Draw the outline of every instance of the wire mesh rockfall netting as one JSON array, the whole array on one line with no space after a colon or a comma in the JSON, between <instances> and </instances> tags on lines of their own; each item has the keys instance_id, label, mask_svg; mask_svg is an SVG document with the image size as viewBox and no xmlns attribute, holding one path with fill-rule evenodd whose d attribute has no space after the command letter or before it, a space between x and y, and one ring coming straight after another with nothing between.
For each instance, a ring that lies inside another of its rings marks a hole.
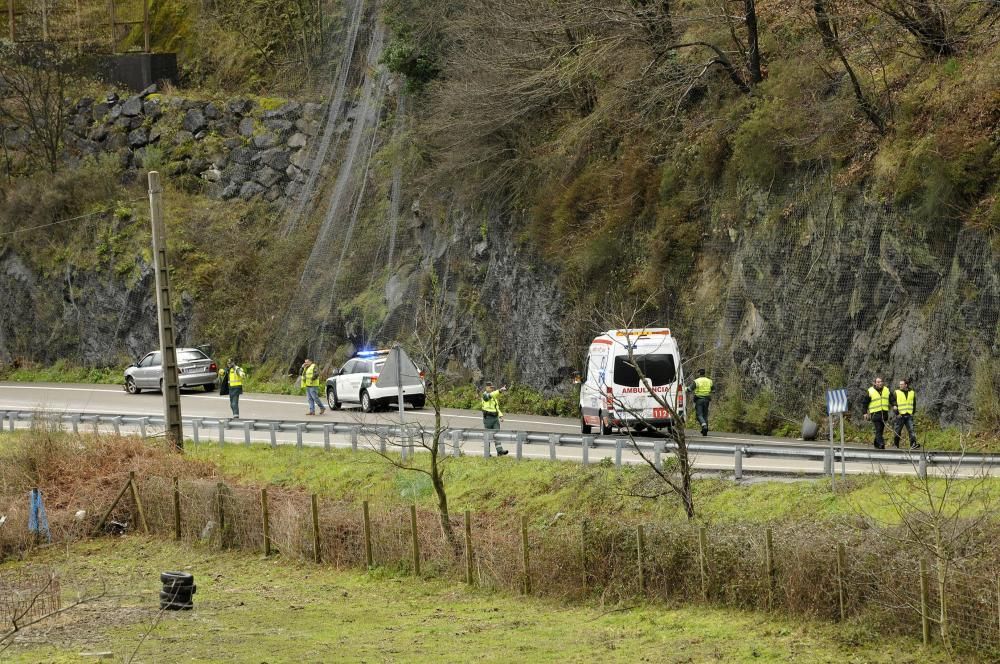
<instances>
[{"instance_id":1,"label":"wire mesh rockfall netting","mask_svg":"<svg viewBox=\"0 0 1000 664\"><path fill-rule=\"evenodd\" d=\"M801 421L802 413L822 414L827 389L847 386L852 407L860 414L860 396L877 374L894 390L899 379L908 378L919 396L919 411L952 423L970 424L974 415L971 376L988 368L983 364L1000 352L1000 254L996 236L985 229L952 221L930 224L917 221L912 211L865 199L842 200L815 181L802 182L801 203L792 203L781 219L718 227L706 243L706 256L715 276L695 319L686 322L683 339L690 369L704 365L717 380L717 391L756 406L756 413L735 414L764 429L784 419Z\"/></svg>"}]
</instances>

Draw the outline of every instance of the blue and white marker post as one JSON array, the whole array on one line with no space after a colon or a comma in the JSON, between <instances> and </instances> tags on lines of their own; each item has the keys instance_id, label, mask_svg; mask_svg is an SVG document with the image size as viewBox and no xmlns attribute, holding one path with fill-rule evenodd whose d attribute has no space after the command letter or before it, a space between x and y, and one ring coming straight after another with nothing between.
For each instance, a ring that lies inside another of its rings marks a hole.
<instances>
[{"instance_id":1,"label":"blue and white marker post","mask_svg":"<svg viewBox=\"0 0 1000 664\"><path fill-rule=\"evenodd\" d=\"M841 443L842 479L846 477L846 468L844 434L844 422L843 415L846 411L848 406L847 393L846 388L827 390L828 427L829 431L831 463L830 471L831 475L831 486L835 488L835 463L834 450L833 415L840 414Z\"/></svg>"}]
</instances>

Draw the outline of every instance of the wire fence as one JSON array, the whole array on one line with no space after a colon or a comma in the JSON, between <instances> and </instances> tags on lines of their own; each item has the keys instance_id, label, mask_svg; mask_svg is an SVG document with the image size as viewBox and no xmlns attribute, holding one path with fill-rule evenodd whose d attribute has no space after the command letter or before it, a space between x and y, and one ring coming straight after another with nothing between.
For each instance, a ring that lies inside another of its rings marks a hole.
<instances>
[{"instance_id":1,"label":"wire fence","mask_svg":"<svg viewBox=\"0 0 1000 664\"><path fill-rule=\"evenodd\" d=\"M950 650L1000 657L1000 561L991 553L970 559L943 561L924 559L898 544L890 529L861 529L842 523L720 524L708 527L682 522L644 523L612 518L580 518L562 513L553 519L532 518L523 539L520 516L512 509L470 515L451 513L452 542L445 536L438 512L404 506L333 501L278 488L231 486L214 480L137 477L138 503L125 494L107 516L104 532L141 532L194 544L316 561L341 569L363 569L370 565L412 574L419 564L420 576L470 582L483 588L510 593L529 593L569 601L589 600L613 606L648 600L704 604L833 621L863 620L885 632L921 638L926 622L929 640L943 642ZM93 534L108 504L81 519L55 508L50 516L54 543L61 545ZM0 507L16 518L0 529L0 553L7 557L36 545L14 507L21 497L5 496Z\"/></svg>"}]
</instances>

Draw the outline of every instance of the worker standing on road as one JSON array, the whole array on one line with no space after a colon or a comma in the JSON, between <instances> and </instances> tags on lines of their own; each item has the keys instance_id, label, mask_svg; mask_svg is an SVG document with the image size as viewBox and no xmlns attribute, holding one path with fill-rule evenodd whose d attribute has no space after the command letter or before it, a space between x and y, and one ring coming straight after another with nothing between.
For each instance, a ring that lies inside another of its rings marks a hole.
<instances>
[{"instance_id":1,"label":"worker standing on road","mask_svg":"<svg viewBox=\"0 0 1000 664\"><path fill-rule=\"evenodd\" d=\"M500 431L500 424L503 419L503 413L499 404L499 396L508 389L504 385L498 390L494 390L494 386L491 382L487 382L481 397L481 408L483 416L483 424L485 429L489 430ZM499 440L494 438L497 455L502 456L507 455L508 451L503 448Z\"/></svg>"},{"instance_id":2,"label":"worker standing on road","mask_svg":"<svg viewBox=\"0 0 1000 664\"><path fill-rule=\"evenodd\" d=\"M890 409L890 389L883 385L882 377L876 377L871 387L867 391L862 400L863 407L866 411L864 419L873 421L875 430L874 447L878 449L885 449L884 434L884 429L887 422Z\"/></svg>"},{"instance_id":3,"label":"worker standing on road","mask_svg":"<svg viewBox=\"0 0 1000 664\"><path fill-rule=\"evenodd\" d=\"M243 381L245 377L245 373L243 369L235 363L234 359L230 358L225 369L220 371L220 377L224 380L228 379L228 392L233 419L239 419L239 399L243 389Z\"/></svg>"},{"instance_id":4,"label":"worker standing on road","mask_svg":"<svg viewBox=\"0 0 1000 664\"><path fill-rule=\"evenodd\" d=\"M706 372L704 368L698 370L698 375L687 389L694 394L696 416L701 426L701 436L707 436L708 432L708 427L709 407L712 393L714 388L714 384L712 380L705 376Z\"/></svg>"},{"instance_id":5,"label":"worker standing on road","mask_svg":"<svg viewBox=\"0 0 1000 664\"><path fill-rule=\"evenodd\" d=\"M320 375L317 365L307 358L304 362L300 370L300 375L302 379L302 384L306 389L309 411L307 415L315 415L315 406L319 407L320 415L325 414L325 407L319 396Z\"/></svg>"},{"instance_id":6,"label":"worker standing on road","mask_svg":"<svg viewBox=\"0 0 1000 664\"><path fill-rule=\"evenodd\" d=\"M900 448L901 433L904 426L906 427L910 449L920 448L915 436L914 426L915 406L915 391L910 388L908 379L899 380L899 387L892 396L891 401L892 408L896 415L893 427L894 437L894 447Z\"/></svg>"}]
</instances>

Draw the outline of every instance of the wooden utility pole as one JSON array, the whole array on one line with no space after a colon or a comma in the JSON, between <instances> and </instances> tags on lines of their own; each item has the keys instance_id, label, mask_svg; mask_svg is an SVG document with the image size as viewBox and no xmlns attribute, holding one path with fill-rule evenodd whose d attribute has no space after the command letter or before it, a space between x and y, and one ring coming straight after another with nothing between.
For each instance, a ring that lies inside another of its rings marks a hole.
<instances>
[{"instance_id":1,"label":"wooden utility pole","mask_svg":"<svg viewBox=\"0 0 1000 664\"><path fill-rule=\"evenodd\" d=\"M183 450L183 432L180 402L174 326L172 316L168 271L165 231L162 216L162 188L159 173L151 170L148 175L153 252L161 355L161 364L163 372L162 391L164 400L165 432L168 439L172 441L178 451Z\"/></svg>"}]
</instances>

